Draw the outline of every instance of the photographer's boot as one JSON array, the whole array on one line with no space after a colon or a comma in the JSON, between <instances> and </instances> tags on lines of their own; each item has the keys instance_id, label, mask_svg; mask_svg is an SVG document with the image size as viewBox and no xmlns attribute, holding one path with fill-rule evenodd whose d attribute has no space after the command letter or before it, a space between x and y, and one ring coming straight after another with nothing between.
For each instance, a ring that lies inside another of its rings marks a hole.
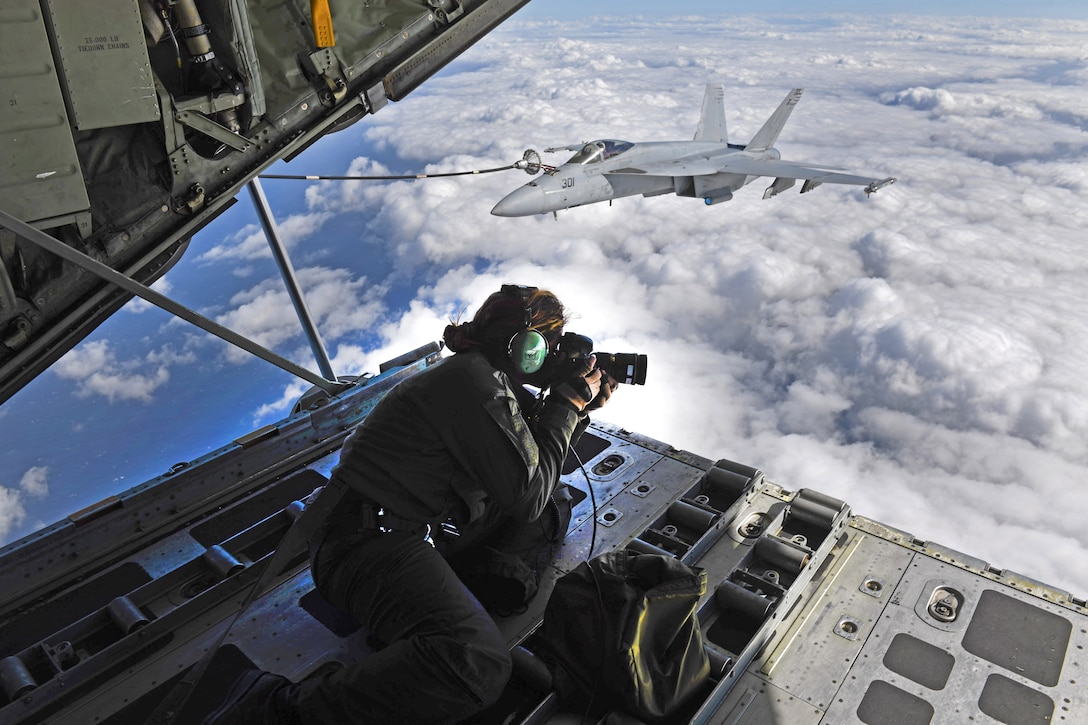
<instances>
[{"instance_id":1,"label":"photographer's boot","mask_svg":"<svg viewBox=\"0 0 1088 725\"><path fill-rule=\"evenodd\" d=\"M203 725L301 725L297 706L299 686L284 677L256 669L244 671L231 687L225 699L220 706L203 720Z\"/></svg>"}]
</instances>

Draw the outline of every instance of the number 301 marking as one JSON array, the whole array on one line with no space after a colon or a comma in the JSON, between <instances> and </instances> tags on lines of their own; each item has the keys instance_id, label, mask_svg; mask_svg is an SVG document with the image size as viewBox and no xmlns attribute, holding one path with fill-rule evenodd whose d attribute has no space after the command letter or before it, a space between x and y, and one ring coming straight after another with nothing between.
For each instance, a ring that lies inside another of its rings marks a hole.
<instances>
[{"instance_id":1,"label":"number 301 marking","mask_svg":"<svg viewBox=\"0 0 1088 725\"><path fill-rule=\"evenodd\" d=\"M562 180L562 188L569 188L573 187L575 182L573 177L569 177Z\"/></svg>"}]
</instances>

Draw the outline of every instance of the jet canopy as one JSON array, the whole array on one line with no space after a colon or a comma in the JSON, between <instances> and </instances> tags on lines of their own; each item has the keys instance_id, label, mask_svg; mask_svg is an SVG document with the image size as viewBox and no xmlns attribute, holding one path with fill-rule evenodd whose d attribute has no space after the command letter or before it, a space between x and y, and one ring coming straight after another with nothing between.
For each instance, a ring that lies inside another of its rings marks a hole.
<instances>
[{"instance_id":1,"label":"jet canopy","mask_svg":"<svg viewBox=\"0 0 1088 725\"><path fill-rule=\"evenodd\" d=\"M631 142L616 140L597 140L584 145L567 163L581 165L597 163L622 153L635 145Z\"/></svg>"}]
</instances>

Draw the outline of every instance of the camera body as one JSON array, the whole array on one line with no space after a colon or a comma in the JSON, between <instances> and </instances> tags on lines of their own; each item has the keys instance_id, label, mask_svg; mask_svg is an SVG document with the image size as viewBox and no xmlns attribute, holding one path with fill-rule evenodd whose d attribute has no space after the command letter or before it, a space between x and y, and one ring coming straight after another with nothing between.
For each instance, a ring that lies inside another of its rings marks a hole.
<instances>
[{"instance_id":1,"label":"camera body","mask_svg":"<svg viewBox=\"0 0 1088 725\"><path fill-rule=\"evenodd\" d=\"M648 358L645 354L629 353L610 353L593 350L593 341L586 336L570 332L562 335L556 347L556 353L559 357L557 368L564 375L586 361L590 355L596 355L596 368L606 373L618 383L645 385Z\"/></svg>"}]
</instances>

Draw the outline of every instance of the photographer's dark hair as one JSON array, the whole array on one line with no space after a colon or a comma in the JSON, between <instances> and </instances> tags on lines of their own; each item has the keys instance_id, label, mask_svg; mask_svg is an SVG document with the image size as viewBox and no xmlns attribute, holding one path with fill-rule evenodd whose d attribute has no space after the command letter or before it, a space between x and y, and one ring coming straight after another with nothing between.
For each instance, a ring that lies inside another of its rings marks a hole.
<instances>
[{"instance_id":1,"label":"photographer's dark hair","mask_svg":"<svg viewBox=\"0 0 1088 725\"><path fill-rule=\"evenodd\" d=\"M526 307L529 311L529 329L538 330L552 345L556 342L568 320L565 309L557 297L548 290L530 288L520 295L501 290L490 295L476 313L472 320L464 323L454 320L445 328L443 338L447 347L455 353L475 349L481 349L490 356L504 354L510 338L518 332L526 330Z\"/></svg>"}]
</instances>

